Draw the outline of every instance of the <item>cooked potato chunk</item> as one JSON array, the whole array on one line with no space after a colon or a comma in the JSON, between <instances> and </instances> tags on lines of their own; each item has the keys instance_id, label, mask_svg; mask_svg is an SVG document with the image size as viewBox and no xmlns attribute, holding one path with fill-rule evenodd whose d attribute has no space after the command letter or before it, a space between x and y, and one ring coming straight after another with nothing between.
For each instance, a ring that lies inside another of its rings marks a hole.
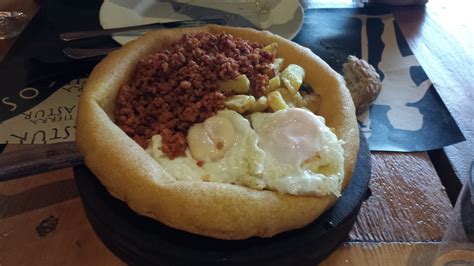
<instances>
[{"instance_id":1,"label":"cooked potato chunk","mask_svg":"<svg viewBox=\"0 0 474 266\"><path fill-rule=\"evenodd\" d=\"M286 109L290 107L286 104L286 103L281 94L280 91L276 90L276 91L271 92L267 95L268 103L271 109L275 112L282 109Z\"/></svg>"},{"instance_id":2,"label":"cooked potato chunk","mask_svg":"<svg viewBox=\"0 0 474 266\"><path fill-rule=\"evenodd\" d=\"M282 97L285 101L287 103L291 102L292 98L292 96L290 92L289 93L288 89L284 88L278 88L277 91L280 92L280 93Z\"/></svg>"},{"instance_id":3,"label":"cooked potato chunk","mask_svg":"<svg viewBox=\"0 0 474 266\"><path fill-rule=\"evenodd\" d=\"M252 107L251 110L252 114L254 112L262 112L266 110L269 106L268 102L267 97L263 96L261 96L255 103Z\"/></svg>"},{"instance_id":4,"label":"cooked potato chunk","mask_svg":"<svg viewBox=\"0 0 474 266\"><path fill-rule=\"evenodd\" d=\"M276 73L280 72L283 67L284 59L282 58L275 58L273 64L272 63L272 68L275 72Z\"/></svg>"},{"instance_id":5,"label":"cooked potato chunk","mask_svg":"<svg viewBox=\"0 0 474 266\"><path fill-rule=\"evenodd\" d=\"M279 76L278 75L274 77L269 80L269 92L273 91L280 87L281 85L281 81Z\"/></svg>"},{"instance_id":6,"label":"cooked potato chunk","mask_svg":"<svg viewBox=\"0 0 474 266\"><path fill-rule=\"evenodd\" d=\"M262 48L263 51L269 52L275 54L277 53L278 48L278 44L276 43L272 43Z\"/></svg>"},{"instance_id":7,"label":"cooked potato chunk","mask_svg":"<svg viewBox=\"0 0 474 266\"><path fill-rule=\"evenodd\" d=\"M286 103L291 107L304 107L305 105L303 98L299 92L293 95L290 93L288 89L284 88L278 88L277 91L279 91Z\"/></svg>"},{"instance_id":8,"label":"cooked potato chunk","mask_svg":"<svg viewBox=\"0 0 474 266\"><path fill-rule=\"evenodd\" d=\"M293 102L296 107L305 107L305 103L302 96L298 91L294 96L293 94Z\"/></svg>"},{"instance_id":9,"label":"cooked potato chunk","mask_svg":"<svg viewBox=\"0 0 474 266\"><path fill-rule=\"evenodd\" d=\"M299 66L294 64L289 64L282 72L280 78L282 82L286 87L289 91L291 93L294 95L299 89L303 81L305 74L305 72L303 68Z\"/></svg>"},{"instance_id":10,"label":"cooked potato chunk","mask_svg":"<svg viewBox=\"0 0 474 266\"><path fill-rule=\"evenodd\" d=\"M254 97L250 95L233 95L235 96L228 97L224 102L225 107L231 110L233 110L239 113L244 113L247 111L251 110L251 108L255 105L255 101L256 102Z\"/></svg>"},{"instance_id":11,"label":"cooked potato chunk","mask_svg":"<svg viewBox=\"0 0 474 266\"><path fill-rule=\"evenodd\" d=\"M219 81L217 83L218 89L224 92L246 93L248 93L250 85L250 82L246 75L240 75L235 78L236 79Z\"/></svg>"}]
</instances>

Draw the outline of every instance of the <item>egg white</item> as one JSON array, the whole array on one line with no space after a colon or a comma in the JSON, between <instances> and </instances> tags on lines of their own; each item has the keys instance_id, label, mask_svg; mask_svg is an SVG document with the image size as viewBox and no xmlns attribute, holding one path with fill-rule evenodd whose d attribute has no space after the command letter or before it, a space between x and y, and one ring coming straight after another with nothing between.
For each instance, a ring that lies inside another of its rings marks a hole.
<instances>
[{"instance_id":1,"label":"egg white","mask_svg":"<svg viewBox=\"0 0 474 266\"><path fill-rule=\"evenodd\" d=\"M189 149L186 152L186 157L180 157L170 160L159 148L161 145L161 135L154 135L146 151L157 161L173 176L179 180L187 180L216 182L236 184L258 189L263 189L265 185L261 179L263 171L264 152L257 146L258 138L256 133L250 126L249 121L236 112L231 110L221 110L215 116L227 119L235 131L235 136L233 144L228 148L223 157L215 161L205 161L202 166L197 166L197 161L193 158Z\"/></svg>"},{"instance_id":2,"label":"egg white","mask_svg":"<svg viewBox=\"0 0 474 266\"><path fill-rule=\"evenodd\" d=\"M324 118L316 115L307 110L299 108L291 108L271 113L253 113L250 117L251 123L235 111L229 110L221 110L215 115L230 122L235 133L235 137L232 144L218 160L208 160L200 167L188 148L186 152L186 157L178 157L171 160L160 149L162 140L160 135L153 136L147 151L167 171L178 180L219 182L235 184L257 189L267 189L297 195L323 196L332 194L340 196L341 183L344 176L344 166L342 143L337 137L325 124ZM289 121L280 121L286 115L291 118L290 122L297 126L282 133L278 131ZM271 148L265 147L264 143L272 143Z\"/></svg>"},{"instance_id":3,"label":"egg white","mask_svg":"<svg viewBox=\"0 0 474 266\"><path fill-rule=\"evenodd\" d=\"M250 118L253 126L259 137L259 147L263 149L265 153L263 180L269 189L296 195L309 195L322 196L331 194L340 196L341 183L344 176L343 166L344 164L342 144L337 137L326 125L323 117L317 116L308 110L297 108L290 108L271 113L253 113Z\"/></svg>"}]
</instances>

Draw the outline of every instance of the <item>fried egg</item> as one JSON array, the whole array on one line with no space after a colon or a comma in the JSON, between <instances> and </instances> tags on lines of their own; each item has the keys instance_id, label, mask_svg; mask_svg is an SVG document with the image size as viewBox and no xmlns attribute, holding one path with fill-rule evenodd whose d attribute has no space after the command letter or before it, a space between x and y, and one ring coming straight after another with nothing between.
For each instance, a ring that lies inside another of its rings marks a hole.
<instances>
[{"instance_id":1,"label":"fried egg","mask_svg":"<svg viewBox=\"0 0 474 266\"><path fill-rule=\"evenodd\" d=\"M154 135L146 151L172 175L178 180L219 182L241 185L256 189L267 189L297 195L323 196L331 194L339 196L344 173L343 164L343 150L340 142L336 136L325 124L324 118L320 117L305 109L297 108L290 108L271 113L253 113L250 117L251 123L237 112L230 110L219 111L215 116L209 118L202 123L194 124L188 132L187 139L189 147L186 151L186 156L171 160L160 150L161 144L161 135Z\"/></svg>"},{"instance_id":2,"label":"fried egg","mask_svg":"<svg viewBox=\"0 0 474 266\"><path fill-rule=\"evenodd\" d=\"M269 189L296 195L315 195L320 196L332 194L339 196L344 173L343 164L343 150L341 144L337 137L325 124L324 118L320 117L305 109L297 108L290 108L271 113L255 113L250 116L252 125L259 137L258 145L265 152L263 180Z\"/></svg>"},{"instance_id":3,"label":"fried egg","mask_svg":"<svg viewBox=\"0 0 474 266\"><path fill-rule=\"evenodd\" d=\"M146 151L157 161L172 175L179 180L188 180L218 182L236 184L258 189L263 189L265 186L261 178L263 171L264 153L257 145L258 137L255 131L251 128L248 120L235 111L229 110L221 110L216 115L207 119L202 123L198 123L192 126L188 132L187 139L189 147L186 152L186 157L178 157L171 160L159 149L161 146L161 135L154 135Z\"/></svg>"}]
</instances>

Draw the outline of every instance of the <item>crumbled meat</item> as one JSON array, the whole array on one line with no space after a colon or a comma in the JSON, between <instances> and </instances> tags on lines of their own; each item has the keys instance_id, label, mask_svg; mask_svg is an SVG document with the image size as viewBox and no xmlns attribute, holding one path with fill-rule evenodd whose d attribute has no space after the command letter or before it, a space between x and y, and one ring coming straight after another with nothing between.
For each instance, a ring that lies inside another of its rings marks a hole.
<instances>
[{"instance_id":1,"label":"crumbled meat","mask_svg":"<svg viewBox=\"0 0 474 266\"><path fill-rule=\"evenodd\" d=\"M128 84L122 86L117 97L116 122L128 135L144 148L148 146L148 141L154 135L159 133L162 137L162 152L172 159L178 156L184 156L187 146L186 137L188 129L195 123L202 122L224 107L224 100L227 95L217 90L216 81L221 80L235 79L238 75L244 74L250 79L251 95L258 97L266 94L268 86L268 80L275 75L271 66L275 55L261 50L262 45L237 38L225 33L214 35L206 32L196 34L186 34L168 49L141 59L137 65L134 75Z\"/></svg>"}]
</instances>

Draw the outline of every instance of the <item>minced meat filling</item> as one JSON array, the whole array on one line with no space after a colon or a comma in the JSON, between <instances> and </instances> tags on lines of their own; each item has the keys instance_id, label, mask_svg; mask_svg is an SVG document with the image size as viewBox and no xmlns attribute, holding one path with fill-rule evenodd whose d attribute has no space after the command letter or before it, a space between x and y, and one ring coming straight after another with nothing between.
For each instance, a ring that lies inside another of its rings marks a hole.
<instances>
[{"instance_id":1,"label":"minced meat filling","mask_svg":"<svg viewBox=\"0 0 474 266\"><path fill-rule=\"evenodd\" d=\"M142 147L146 148L152 136L158 134L162 136L162 150L171 159L180 156L185 156L187 131L193 124L201 122L213 115L219 110L224 109L224 100L227 95L217 89L216 81L232 79L243 73L249 78L251 94L257 97L266 94L269 79L275 75L271 66L275 55L261 50L262 45L237 38L225 33L215 35L208 33L186 34L169 49L146 57L140 60L133 76L129 83L122 86L118 95L115 115L117 124Z\"/></svg>"}]
</instances>

